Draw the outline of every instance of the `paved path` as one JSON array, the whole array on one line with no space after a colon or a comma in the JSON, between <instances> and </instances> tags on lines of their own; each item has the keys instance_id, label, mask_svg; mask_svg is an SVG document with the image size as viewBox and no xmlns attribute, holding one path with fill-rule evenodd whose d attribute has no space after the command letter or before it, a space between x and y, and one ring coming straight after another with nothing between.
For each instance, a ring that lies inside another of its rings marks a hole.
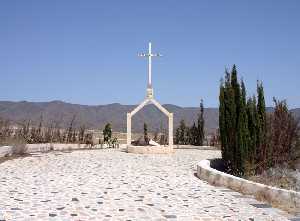
<instances>
[{"instance_id":1,"label":"paved path","mask_svg":"<svg viewBox=\"0 0 300 221\"><path fill-rule=\"evenodd\" d=\"M0 220L133 220L239 220L286 220L284 213L278 210L258 208L265 205L249 205L260 203L252 199L223 188L217 188L206 183L194 176L196 163L202 159L219 156L219 151L203 150L177 150L175 154L170 156L162 155L137 155L125 153L118 150L92 150L88 151L76 151L68 153L54 152L6 161L0 165Z\"/></svg>"}]
</instances>

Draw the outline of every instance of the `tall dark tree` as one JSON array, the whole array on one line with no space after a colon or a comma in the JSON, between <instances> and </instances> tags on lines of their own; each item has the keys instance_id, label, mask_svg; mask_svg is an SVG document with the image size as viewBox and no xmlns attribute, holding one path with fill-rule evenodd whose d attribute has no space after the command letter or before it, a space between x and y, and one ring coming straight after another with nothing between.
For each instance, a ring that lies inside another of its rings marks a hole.
<instances>
[{"instance_id":1,"label":"tall dark tree","mask_svg":"<svg viewBox=\"0 0 300 221\"><path fill-rule=\"evenodd\" d=\"M249 138L248 121L247 111L246 100L246 89L243 80L241 82L241 94L239 108L238 112L237 129L237 149L239 154L238 163L238 170L237 172L241 175L243 175L245 170L245 165L248 161L247 155L248 155Z\"/></svg>"},{"instance_id":2,"label":"tall dark tree","mask_svg":"<svg viewBox=\"0 0 300 221\"><path fill-rule=\"evenodd\" d=\"M257 133L257 154L256 152L257 160L258 162L262 162L261 166L257 168L258 170L257 172L259 173L266 168L267 160L267 154L266 133L266 111L264 95L264 91L263 86L261 82L257 82Z\"/></svg>"},{"instance_id":3,"label":"tall dark tree","mask_svg":"<svg viewBox=\"0 0 300 221\"><path fill-rule=\"evenodd\" d=\"M204 137L204 109L203 100L201 100L200 105L200 113L198 114L197 127L198 131L197 138L197 145L201 146L203 145Z\"/></svg>"},{"instance_id":4,"label":"tall dark tree","mask_svg":"<svg viewBox=\"0 0 300 221\"><path fill-rule=\"evenodd\" d=\"M219 123L221 144L222 156L225 160L229 169L231 173L239 175L243 174L244 162L247 154L248 144L248 127L247 122L246 99L246 91L244 83L239 84L236 66L234 65L230 73L225 69L225 82L221 81L219 99L220 103L219 108Z\"/></svg>"},{"instance_id":5,"label":"tall dark tree","mask_svg":"<svg viewBox=\"0 0 300 221\"><path fill-rule=\"evenodd\" d=\"M190 144L193 145L197 145L198 137L198 129L195 123L195 121L190 129L190 136L191 136L190 140Z\"/></svg>"},{"instance_id":6,"label":"tall dark tree","mask_svg":"<svg viewBox=\"0 0 300 221\"><path fill-rule=\"evenodd\" d=\"M186 142L186 125L184 120L182 120L180 121L179 130L179 134L178 143L181 144L185 144Z\"/></svg>"},{"instance_id":7,"label":"tall dark tree","mask_svg":"<svg viewBox=\"0 0 300 221\"><path fill-rule=\"evenodd\" d=\"M247 110L248 128L249 134L248 153L248 171L245 172L250 173L251 173L251 170L253 170L254 166L256 163L256 157L257 149L256 151L257 139L257 135L258 137L257 130L257 120L258 116L257 111L256 97L254 95L253 97L248 99L247 102Z\"/></svg>"},{"instance_id":8,"label":"tall dark tree","mask_svg":"<svg viewBox=\"0 0 300 221\"><path fill-rule=\"evenodd\" d=\"M186 126L185 133L185 137L184 144L187 145L192 143L193 138L192 137L191 128L187 127Z\"/></svg>"},{"instance_id":9,"label":"tall dark tree","mask_svg":"<svg viewBox=\"0 0 300 221\"><path fill-rule=\"evenodd\" d=\"M146 145L150 144L149 143L148 130L147 124L145 123L144 123L144 140Z\"/></svg>"},{"instance_id":10,"label":"tall dark tree","mask_svg":"<svg viewBox=\"0 0 300 221\"><path fill-rule=\"evenodd\" d=\"M80 126L78 135L78 139L79 143L85 143L85 139L84 141L85 137L85 133L86 127L84 124Z\"/></svg>"},{"instance_id":11,"label":"tall dark tree","mask_svg":"<svg viewBox=\"0 0 300 221\"><path fill-rule=\"evenodd\" d=\"M42 129L43 125L43 114L42 116L41 114L40 119L39 125L37 129L37 133L36 134L38 143L44 142L43 141L43 133Z\"/></svg>"},{"instance_id":12,"label":"tall dark tree","mask_svg":"<svg viewBox=\"0 0 300 221\"><path fill-rule=\"evenodd\" d=\"M235 137L232 144L234 156L234 160L233 161L235 162L234 169L236 173L240 173L242 161L242 155L239 142L242 139L238 138L243 135L240 131L240 124L243 122L239 122L240 118L241 104L241 88L239 83L238 80L236 65L233 65L231 72L231 85L234 96L234 104L235 108L236 108L234 113L236 113L232 116L235 120L235 128L233 136Z\"/></svg>"},{"instance_id":13,"label":"tall dark tree","mask_svg":"<svg viewBox=\"0 0 300 221\"><path fill-rule=\"evenodd\" d=\"M227 156L228 158L226 160L228 164L229 169L233 171L231 172L235 174L237 162L236 159L237 154L236 153L236 126L237 116L236 112L237 108L236 109L235 94L235 90L232 86L232 82L230 74L226 70L225 85L225 128L227 140Z\"/></svg>"},{"instance_id":14,"label":"tall dark tree","mask_svg":"<svg viewBox=\"0 0 300 221\"><path fill-rule=\"evenodd\" d=\"M222 157L223 159L227 159L229 158L227 150L228 145L227 142L227 138L226 123L226 119L225 112L226 114L225 105L225 89L224 82L222 79L220 85L219 104L219 127L220 135L221 147Z\"/></svg>"},{"instance_id":15,"label":"tall dark tree","mask_svg":"<svg viewBox=\"0 0 300 221\"><path fill-rule=\"evenodd\" d=\"M177 127L175 133L174 143L176 144L180 144L180 127Z\"/></svg>"},{"instance_id":16,"label":"tall dark tree","mask_svg":"<svg viewBox=\"0 0 300 221\"><path fill-rule=\"evenodd\" d=\"M70 122L69 126L67 130L66 137L66 142L68 143L72 143L73 134L74 126L76 115L74 114Z\"/></svg>"}]
</instances>

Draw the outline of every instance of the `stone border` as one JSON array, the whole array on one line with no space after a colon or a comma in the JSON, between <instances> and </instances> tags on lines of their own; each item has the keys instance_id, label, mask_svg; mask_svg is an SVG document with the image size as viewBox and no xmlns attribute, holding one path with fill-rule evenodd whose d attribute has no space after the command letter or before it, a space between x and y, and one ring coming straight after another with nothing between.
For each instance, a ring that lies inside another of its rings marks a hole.
<instances>
[{"instance_id":1,"label":"stone border","mask_svg":"<svg viewBox=\"0 0 300 221\"><path fill-rule=\"evenodd\" d=\"M42 152L57 151L64 151L75 150L94 149L105 149L109 147L105 144L101 145L100 144L92 146L91 145L83 144L75 144L69 143L71 144L59 143L43 143L39 144L26 144L25 149L24 147L25 153L35 153L39 152L44 153ZM8 157L13 155L14 150L14 146L0 146L0 158ZM122 145L118 146L122 148Z\"/></svg>"},{"instance_id":2,"label":"stone border","mask_svg":"<svg viewBox=\"0 0 300 221\"><path fill-rule=\"evenodd\" d=\"M70 150L87 149L92 149L97 148L96 146L92 146L85 144L75 144L69 143L71 144L59 143L43 143L39 144L28 144L26 145L27 153L42 152L46 152L54 150L55 151L65 151Z\"/></svg>"},{"instance_id":3,"label":"stone border","mask_svg":"<svg viewBox=\"0 0 300 221\"><path fill-rule=\"evenodd\" d=\"M1 146L0 149L0 158L12 156L13 152L13 147L11 146Z\"/></svg>"},{"instance_id":4,"label":"stone border","mask_svg":"<svg viewBox=\"0 0 300 221\"><path fill-rule=\"evenodd\" d=\"M253 195L259 200L264 200L276 207L280 208L289 212L295 212L300 211L300 192L273 187L251 181L234 176L217 170L210 167L210 160L201 160L197 165L197 177L204 180L213 185L227 187L241 193L248 195Z\"/></svg>"},{"instance_id":5,"label":"stone border","mask_svg":"<svg viewBox=\"0 0 300 221\"><path fill-rule=\"evenodd\" d=\"M143 154L167 154L174 153L174 150L172 146L135 146L131 145L127 147L127 151L128 153Z\"/></svg>"}]
</instances>

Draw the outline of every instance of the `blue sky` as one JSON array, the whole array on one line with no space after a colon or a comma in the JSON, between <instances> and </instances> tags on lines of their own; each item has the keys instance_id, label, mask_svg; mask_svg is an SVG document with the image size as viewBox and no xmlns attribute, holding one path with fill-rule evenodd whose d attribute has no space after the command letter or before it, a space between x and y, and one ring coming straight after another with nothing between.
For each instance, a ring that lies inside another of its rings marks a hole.
<instances>
[{"instance_id":1,"label":"blue sky","mask_svg":"<svg viewBox=\"0 0 300 221\"><path fill-rule=\"evenodd\" d=\"M198 106L200 99L204 99L205 107L218 107L219 82L224 73L225 67L229 67L233 64L237 65L240 77L244 77L250 96L255 92L256 80L262 80L264 85L267 105L271 105L273 96L287 100L290 107L300 107L300 1L294 0L284 1L260 0L230 1L199 0L191 1L170 1L164 0L140 1L101 1L95 0L85 1L81 0L77 1L25 1L3 0L0 4L0 73L1 79L0 100L18 100L39 101L62 100L67 102L85 104L105 104L110 103L137 104L144 98L147 78L147 60L137 57L137 53L146 51L148 40L152 41L153 51L162 53L164 57L153 60L153 84L155 97L162 103L170 103L183 106Z\"/></svg>"}]
</instances>

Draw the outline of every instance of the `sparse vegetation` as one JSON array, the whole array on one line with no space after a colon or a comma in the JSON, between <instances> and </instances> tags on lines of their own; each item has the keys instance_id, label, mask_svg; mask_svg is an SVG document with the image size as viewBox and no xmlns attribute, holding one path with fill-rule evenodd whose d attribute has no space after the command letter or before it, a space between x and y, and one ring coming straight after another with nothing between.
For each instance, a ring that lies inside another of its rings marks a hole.
<instances>
[{"instance_id":1,"label":"sparse vegetation","mask_svg":"<svg viewBox=\"0 0 300 221\"><path fill-rule=\"evenodd\" d=\"M21 139L15 139L9 144L13 147L12 148L13 155L24 155L26 153L27 149L26 145L26 141Z\"/></svg>"},{"instance_id":2,"label":"sparse vegetation","mask_svg":"<svg viewBox=\"0 0 300 221\"><path fill-rule=\"evenodd\" d=\"M0 119L0 145L7 145L16 146L17 149L20 149L20 144L45 143L71 143L88 144L93 145L93 135L87 132L85 125L81 125L78 129L74 127L75 121L75 115L71 120L68 128L66 129L60 128L59 123L52 121L47 124L43 121L43 117L41 116L37 126L32 123L31 120L25 120L14 124L8 120ZM22 152L17 150L16 150L16 152Z\"/></svg>"},{"instance_id":3,"label":"sparse vegetation","mask_svg":"<svg viewBox=\"0 0 300 221\"><path fill-rule=\"evenodd\" d=\"M190 127L187 126L184 120L181 120L179 126L175 131L174 143L176 144L185 145L193 145L202 146L205 138L204 133L204 123L205 125L204 116L204 109L203 100L201 100L200 105L200 111L198 115L197 124L194 122L192 126Z\"/></svg>"},{"instance_id":4,"label":"sparse vegetation","mask_svg":"<svg viewBox=\"0 0 300 221\"><path fill-rule=\"evenodd\" d=\"M12 128L11 123L9 120L5 120L1 118L0 119L0 145L5 145L12 146L13 148L13 155L22 155L26 153L26 140L21 136L18 135L20 134L14 134L14 132Z\"/></svg>"}]
</instances>

